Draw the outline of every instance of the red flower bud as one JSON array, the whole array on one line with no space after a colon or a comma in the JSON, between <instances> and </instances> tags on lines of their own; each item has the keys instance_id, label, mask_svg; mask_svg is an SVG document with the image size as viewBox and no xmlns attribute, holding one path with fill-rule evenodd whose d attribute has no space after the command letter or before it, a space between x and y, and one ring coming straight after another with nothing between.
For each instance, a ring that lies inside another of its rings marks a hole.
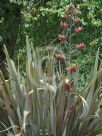
<instances>
[{"instance_id":1,"label":"red flower bud","mask_svg":"<svg viewBox=\"0 0 102 136\"><path fill-rule=\"evenodd\" d=\"M72 73L76 72L77 68L75 65L73 66L71 66L67 68L67 71L71 73Z\"/></svg>"},{"instance_id":2,"label":"red flower bud","mask_svg":"<svg viewBox=\"0 0 102 136\"><path fill-rule=\"evenodd\" d=\"M82 49L86 46L85 45L84 43L81 43L76 45L76 49Z\"/></svg>"},{"instance_id":3,"label":"red flower bud","mask_svg":"<svg viewBox=\"0 0 102 136\"><path fill-rule=\"evenodd\" d=\"M60 54L54 54L54 58L59 61L64 61L64 56Z\"/></svg>"},{"instance_id":4,"label":"red flower bud","mask_svg":"<svg viewBox=\"0 0 102 136\"><path fill-rule=\"evenodd\" d=\"M76 23L80 22L80 18L75 18L74 21L74 23Z\"/></svg>"},{"instance_id":5,"label":"red flower bud","mask_svg":"<svg viewBox=\"0 0 102 136\"><path fill-rule=\"evenodd\" d=\"M69 25L65 22L62 22L62 20L60 24L62 26L60 27L67 28L68 26Z\"/></svg>"},{"instance_id":6,"label":"red flower bud","mask_svg":"<svg viewBox=\"0 0 102 136\"><path fill-rule=\"evenodd\" d=\"M78 33L82 31L84 29L81 27L77 27L79 28L75 28L75 32Z\"/></svg>"},{"instance_id":7,"label":"red flower bud","mask_svg":"<svg viewBox=\"0 0 102 136\"><path fill-rule=\"evenodd\" d=\"M64 41L65 40L65 36L63 35L59 35L58 37L59 41Z\"/></svg>"}]
</instances>

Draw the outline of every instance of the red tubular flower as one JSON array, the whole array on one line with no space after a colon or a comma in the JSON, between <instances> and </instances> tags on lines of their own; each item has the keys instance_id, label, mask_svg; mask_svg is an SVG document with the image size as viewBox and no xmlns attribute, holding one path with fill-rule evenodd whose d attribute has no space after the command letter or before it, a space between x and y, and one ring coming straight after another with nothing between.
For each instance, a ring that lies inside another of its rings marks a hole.
<instances>
[{"instance_id":1,"label":"red tubular flower","mask_svg":"<svg viewBox=\"0 0 102 136\"><path fill-rule=\"evenodd\" d=\"M86 46L85 45L84 43L81 43L76 45L76 49L82 49Z\"/></svg>"},{"instance_id":2,"label":"red tubular flower","mask_svg":"<svg viewBox=\"0 0 102 136\"><path fill-rule=\"evenodd\" d=\"M60 24L62 26L60 27L67 28L68 26L69 25L65 22L62 22L62 20Z\"/></svg>"},{"instance_id":3,"label":"red tubular flower","mask_svg":"<svg viewBox=\"0 0 102 136\"><path fill-rule=\"evenodd\" d=\"M59 35L58 37L59 41L64 41L65 40L65 36L63 35Z\"/></svg>"},{"instance_id":4,"label":"red tubular flower","mask_svg":"<svg viewBox=\"0 0 102 136\"><path fill-rule=\"evenodd\" d=\"M72 18L71 15L65 15L64 18L67 19L71 19Z\"/></svg>"},{"instance_id":5,"label":"red tubular flower","mask_svg":"<svg viewBox=\"0 0 102 136\"><path fill-rule=\"evenodd\" d=\"M79 23L80 22L80 18L75 18L74 21L74 23Z\"/></svg>"},{"instance_id":6,"label":"red tubular flower","mask_svg":"<svg viewBox=\"0 0 102 136\"><path fill-rule=\"evenodd\" d=\"M69 79L66 79L64 85L64 89L70 93L70 91L73 85L73 81L72 83Z\"/></svg>"},{"instance_id":7,"label":"red tubular flower","mask_svg":"<svg viewBox=\"0 0 102 136\"><path fill-rule=\"evenodd\" d=\"M59 61L64 61L64 56L60 54L54 54L54 58Z\"/></svg>"},{"instance_id":8,"label":"red tubular flower","mask_svg":"<svg viewBox=\"0 0 102 136\"><path fill-rule=\"evenodd\" d=\"M71 73L72 73L76 72L77 68L75 65L73 66L71 66L67 68L67 71Z\"/></svg>"},{"instance_id":9,"label":"red tubular flower","mask_svg":"<svg viewBox=\"0 0 102 136\"><path fill-rule=\"evenodd\" d=\"M82 31L84 29L81 27L77 27L79 28L75 28L75 32L78 33Z\"/></svg>"}]
</instances>

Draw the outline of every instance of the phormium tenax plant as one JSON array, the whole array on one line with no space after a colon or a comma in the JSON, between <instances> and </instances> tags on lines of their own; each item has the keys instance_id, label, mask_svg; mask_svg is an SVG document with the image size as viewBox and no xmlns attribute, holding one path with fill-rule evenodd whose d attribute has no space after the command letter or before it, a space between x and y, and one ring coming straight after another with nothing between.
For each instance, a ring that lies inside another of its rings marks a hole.
<instances>
[{"instance_id":1,"label":"phormium tenax plant","mask_svg":"<svg viewBox=\"0 0 102 136\"><path fill-rule=\"evenodd\" d=\"M0 135L15 136L51 136L95 136L102 133L102 113L99 107L102 102L101 94L102 84L102 62L99 63L99 48L96 54L95 64L92 68L90 80L80 93L78 84L79 78L79 63L72 64L72 60L73 50L72 46L74 46L75 51L78 52L82 51L86 47L82 40L74 45L72 39L74 35L77 35L82 32L83 28L77 24L80 23L80 19L77 13L76 7L72 4L69 4L61 21L61 27L63 30L61 34L59 34L58 39L60 43L57 47L53 47L46 48L47 55L42 57L39 50L33 47L27 35L26 38L26 48L27 52L26 57L26 66L24 69L22 80L19 69L19 61L17 69L14 62L14 61L10 59L9 55L5 46L4 47L5 56L6 56L8 76L9 76L8 81L4 76L0 70L0 92L1 96L0 101L0 117L4 119L3 121L0 121ZM63 54L62 46L65 46L67 50L67 54ZM45 67L42 66L45 59ZM58 65L55 65L55 62L58 62ZM65 66L61 67L64 62ZM3 118L5 114L5 119Z\"/></svg>"}]
</instances>

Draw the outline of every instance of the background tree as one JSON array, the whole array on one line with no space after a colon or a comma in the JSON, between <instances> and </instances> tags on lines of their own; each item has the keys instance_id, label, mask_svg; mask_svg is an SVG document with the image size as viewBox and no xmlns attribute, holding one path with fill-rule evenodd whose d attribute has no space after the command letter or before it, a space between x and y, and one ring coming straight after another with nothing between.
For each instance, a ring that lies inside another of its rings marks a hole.
<instances>
[{"instance_id":1,"label":"background tree","mask_svg":"<svg viewBox=\"0 0 102 136\"><path fill-rule=\"evenodd\" d=\"M0 35L1 39L0 44L0 63L4 60L4 56L2 48L3 44L5 44L11 55L12 53L13 55L14 48L16 44L16 42L18 35L19 26L21 22L21 5L17 3L12 3L8 0L0 0L0 31L1 31Z\"/></svg>"}]
</instances>

